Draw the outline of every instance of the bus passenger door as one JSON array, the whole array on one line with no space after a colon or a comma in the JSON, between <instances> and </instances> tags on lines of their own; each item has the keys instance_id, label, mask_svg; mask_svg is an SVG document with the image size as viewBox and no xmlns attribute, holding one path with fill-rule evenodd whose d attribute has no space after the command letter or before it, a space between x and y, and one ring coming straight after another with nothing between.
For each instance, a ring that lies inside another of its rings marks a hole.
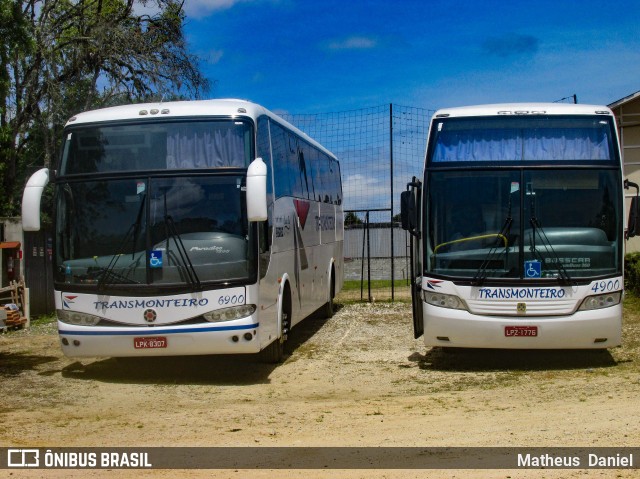
<instances>
[{"instance_id":1,"label":"bus passenger door","mask_svg":"<svg viewBox=\"0 0 640 479\"><path fill-rule=\"evenodd\" d=\"M414 338L418 338L423 335L424 331L422 299L422 277L423 271L422 267L421 244L421 227L420 223L421 215L421 182L414 177L412 182L407 185L408 190L401 194L401 214L402 228L409 233L410 243L410 268L412 307L412 311L414 331Z\"/></svg>"}]
</instances>

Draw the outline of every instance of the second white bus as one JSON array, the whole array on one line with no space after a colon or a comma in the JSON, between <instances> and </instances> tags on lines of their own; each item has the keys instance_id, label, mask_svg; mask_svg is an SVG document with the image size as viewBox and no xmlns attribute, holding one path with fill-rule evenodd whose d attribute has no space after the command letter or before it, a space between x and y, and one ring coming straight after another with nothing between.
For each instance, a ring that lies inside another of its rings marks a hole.
<instances>
[{"instance_id":1,"label":"second white bus","mask_svg":"<svg viewBox=\"0 0 640 479\"><path fill-rule=\"evenodd\" d=\"M427 346L487 348L611 348L621 343L622 317L624 235L623 220L623 179L619 145L613 113L605 106L554 104L502 104L437 110L431 121L423 178L414 179L402 196L403 226L413 234L413 281L412 290L415 338L423 335Z\"/></svg>"}]
</instances>

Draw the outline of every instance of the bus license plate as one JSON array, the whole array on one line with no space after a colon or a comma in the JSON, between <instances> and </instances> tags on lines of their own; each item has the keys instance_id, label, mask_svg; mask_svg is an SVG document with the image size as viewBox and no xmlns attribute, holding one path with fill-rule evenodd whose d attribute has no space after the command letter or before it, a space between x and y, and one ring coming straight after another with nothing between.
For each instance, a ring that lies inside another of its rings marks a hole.
<instances>
[{"instance_id":1,"label":"bus license plate","mask_svg":"<svg viewBox=\"0 0 640 479\"><path fill-rule=\"evenodd\" d=\"M134 340L134 349L144 349L167 348L167 337L135 337Z\"/></svg>"},{"instance_id":2,"label":"bus license plate","mask_svg":"<svg viewBox=\"0 0 640 479\"><path fill-rule=\"evenodd\" d=\"M538 337L538 326L505 326L504 333L506 337Z\"/></svg>"}]
</instances>

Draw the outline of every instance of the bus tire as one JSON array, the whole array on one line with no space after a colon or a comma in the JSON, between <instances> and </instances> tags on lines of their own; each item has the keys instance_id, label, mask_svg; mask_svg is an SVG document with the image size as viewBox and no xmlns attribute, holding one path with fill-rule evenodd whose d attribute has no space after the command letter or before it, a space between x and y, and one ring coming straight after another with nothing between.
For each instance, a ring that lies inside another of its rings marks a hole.
<instances>
[{"instance_id":1,"label":"bus tire","mask_svg":"<svg viewBox=\"0 0 640 479\"><path fill-rule=\"evenodd\" d=\"M330 284L329 291L329 297L328 301L324 305L322 311L324 318L332 318L335 312L334 298L335 294L335 279L333 267L332 266L331 272L331 276L329 280Z\"/></svg>"},{"instance_id":2,"label":"bus tire","mask_svg":"<svg viewBox=\"0 0 640 479\"><path fill-rule=\"evenodd\" d=\"M282 298L281 323L281 327L280 336L276 339L260 352L261 357L261 361L265 363L276 364L283 362L285 355L285 342L287 341L289 332L290 331L291 309L290 295L288 286L285 286Z\"/></svg>"}]
</instances>

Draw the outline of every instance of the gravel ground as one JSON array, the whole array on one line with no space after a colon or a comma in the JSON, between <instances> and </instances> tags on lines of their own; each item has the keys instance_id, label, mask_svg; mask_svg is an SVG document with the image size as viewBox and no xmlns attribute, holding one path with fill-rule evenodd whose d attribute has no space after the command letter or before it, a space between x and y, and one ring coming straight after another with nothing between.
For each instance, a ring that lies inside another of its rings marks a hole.
<instances>
[{"instance_id":1,"label":"gravel ground","mask_svg":"<svg viewBox=\"0 0 640 479\"><path fill-rule=\"evenodd\" d=\"M250 357L222 356L120 360L105 358L77 361L62 356L53 324L34 323L32 330L0 335L0 377L5 406L0 410L0 445L7 447L122 446L413 446L424 447L449 446L638 446L640 442L640 360L638 300L630 301L625 319L624 346L608 351L446 351L428 348L412 337L410 311L408 303L343 304L332 319L311 317L292 330L289 343L290 354L282 365L264 365ZM219 477L344 477L348 478L425 477L558 478L571 477L624 478L639 477L635 470L422 470L301 470L121 471L11 471L11 477Z\"/></svg>"}]
</instances>

